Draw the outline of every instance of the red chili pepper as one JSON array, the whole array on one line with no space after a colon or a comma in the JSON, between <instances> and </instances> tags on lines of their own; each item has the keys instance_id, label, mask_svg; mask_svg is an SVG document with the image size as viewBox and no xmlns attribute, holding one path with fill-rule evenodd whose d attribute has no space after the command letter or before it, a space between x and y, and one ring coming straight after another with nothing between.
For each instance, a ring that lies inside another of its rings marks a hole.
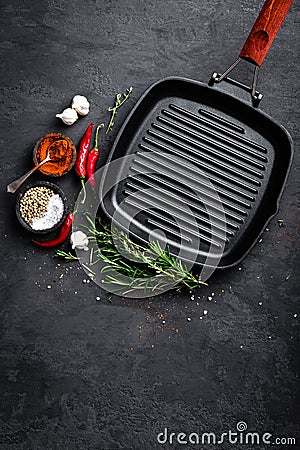
<instances>
[{"instance_id":1,"label":"red chili pepper","mask_svg":"<svg viewBox=\"0 0 300 450\"><path fill-rule=\"evenodd\" d=\"M49 248L57 246L64 242L67 238L71 229L73 221L74 221L74 215L73 213L69 213L64 222L62 226L58 237L54 239L47 241L41 241L33 240L31 241L41 247L45 247Z\"/></svg>"},{"instance_id":2,"label":"red chili pepper","mask_svg":"<svg viewBox=\"0 0 300 450\"><path fill-rule=\"evenodd\" d=\"M96 164L100 155L98 145L98 140L99 130L103 128L104 124L102 123L100 124L99 124L96 130L95 142L95 146L94 147L88 155L87 166L87 176L90 183L94 188L95 185L95 180L94 175L96 167Z\"/></svg>"},{"instance_id":3,"label":"red chili pepper","mask_svg":"<svg viewBox=\"0 0 300 450\"><path fill-rule=\"evenodd\" d=\"M79 147L77 159L75 165L75 170L78 176L80 177L81 183L84 189L85 178L86 176L86 164L89 150L90 146L91 137L94 124L92 122L88 127L85 133L80 142ZM84 197L82 201L83 204L85 200L85 189L84 192Z\"/></svg>"}]
</instances>

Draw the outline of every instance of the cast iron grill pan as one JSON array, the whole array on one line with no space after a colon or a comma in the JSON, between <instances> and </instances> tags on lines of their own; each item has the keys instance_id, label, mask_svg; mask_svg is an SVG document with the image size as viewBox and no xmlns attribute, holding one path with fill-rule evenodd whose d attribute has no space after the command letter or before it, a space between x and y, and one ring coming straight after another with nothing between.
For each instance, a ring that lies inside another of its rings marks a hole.
<instances>
[{"instance_id":1,"label":"cast iron grill pan","mask_svg":"<svg viewBox=\"0 0 300 450\"><path fill-rule=\"evenodd\" d=\"M172 254L176 254L185 246L198 264L204 264L209 251L219 260L218 267L223 268L237 264L247 253L255 243L271 217L277 212L278 203L290 166L292 154L292 146L290 137L284 128L262 112L228 93L199 82L182 78L166 78L151 86L142 96L128 117L117 137L109 157L109 163L125 156L129 156L128 161L121 165L116 184L103 199L101 207L105 215L111 220L117 211L114 224L124 228L130 216L130 236L145 243L156 238L169 246ZM213 201L212 186L222 204ZM227 77L229 92L234 82ZM259 94L252 88L253 97L257 101ZM103 183L111 176L107 168ZM199 238L200 243L195 244L195 237ZM214 226L210 223L213 216ZM224 216L226 225L224 230Z\"/></svg>"}]
</instances>

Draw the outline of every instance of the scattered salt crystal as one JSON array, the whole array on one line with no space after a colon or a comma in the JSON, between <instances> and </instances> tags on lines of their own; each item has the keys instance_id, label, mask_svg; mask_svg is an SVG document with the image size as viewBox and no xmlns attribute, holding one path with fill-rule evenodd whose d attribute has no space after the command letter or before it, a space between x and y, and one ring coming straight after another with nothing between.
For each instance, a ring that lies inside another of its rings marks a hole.
<instances>
[{"instance_id":1,"label":"scattered salt crystal","mask_svg":"<svg viewBox=\"0 0 300 450\"><path fill-rule=\"evenodd\" d=\"M192 320L189 316L187 319L188 323L189 322Z\"/></svg>"},{"instance_id":2,"label":"scattered salt crystal","mask_svg":"<svg viewBox=\"0 0 300 450\"><path fill-rule=\"evenodd\" d=\"M85 279L84 278L82 282L85 283L88 281Z\"/></svg>"},{"instance_id":3,"label":"scattered salt crystal","mask_svg":"<svg viewBox=\"0 0 300 450\"><path fill-rule=\"evenodd\" d=\"M49 285L48 284L47 289L51 289L51 285Z\"/></svg>"},{"instance_id":4,"label":"scattered salt crystal","mask_svg":"<svg viewBox=\"0 0 300 450\"><path fill-rule=\"evenodd\" d=\"M238 270L241 271L242 269L243 268L239 267Z\"/></svg>"},{"instance_id":5,"label":"scattered salt crystal","mask_svg":"<svg viewBox=\"0 0 300 450\"><path fill-rule=\"evenodd\" d=\"M100 301L101 299L98 295L96 298L97 301Z\"/></svg>"},{"instance_id":6,"label":"scattered salt crystal","mask_svg":"<svg viewBox=\"0 0 300 450\"><path fill-rule=\"evenodd\" d=\"M208 310L204 310L203 313L205 315L207 315L208 314Z\"/></svg>"},{"instance_id":7,"label":"scattered salt crystal","mask_svg":"<svg viewBox=\"0 0 300 450\"><path fill-rule=\"evenodd\" d=\"M297 313L295 313L293 317L296 318L297 318Z\"/></svg>"},{"instance_id":8,"label":"scattered salt crystal","mask_svg":"<svg viewBox=\"0 0 300 450\"><path fill-rule=\"evenodd\" d=\"M209 300L207 301L212 301L212 297L210 296L206 298Z\"/></svg>"},{"instance_id":9,"label":"scattered salt crystal","mask_svg":"<svg viewBox=\"0 0 300 450\"><path fill-rule=\"evenodd\" d=\"M258 305L261 306L262 304L262 302L259 302Z\"/></svg>"},{"instance_id":10,"label":"scattered salt crystal","mask_svg":"<svg viewBox=\"0 0 300 450\"><path fill-rule=\"evenodd\" d=\"M192 301L195 299L195 296L193 295L190 297Z\"/></svg>"}]
</instances>

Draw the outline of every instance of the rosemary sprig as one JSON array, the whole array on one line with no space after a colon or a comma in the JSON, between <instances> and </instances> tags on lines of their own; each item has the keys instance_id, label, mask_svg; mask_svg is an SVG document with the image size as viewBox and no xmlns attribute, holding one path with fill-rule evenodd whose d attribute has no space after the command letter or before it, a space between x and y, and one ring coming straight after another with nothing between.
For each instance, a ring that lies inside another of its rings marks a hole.
<instances>
[{"instance_id":1,"label":"rosemary sprig","mask_svg":"<svg viewBox=\"0 0 300 450\"><path fill-rule=\"evenodd\" d=\"M102 268L102 273L107 273L105 283L112 284L118 289L123 290L123 294L139 289L144 290L148 289L155 290L160 290L166 287L171 283L178 291L183 287L191 289L207 284L193 276L195 275L188 271L181 260L176 257L171 255L169 247L163 250L158 242L153 241L149 243L147 247L142 246L131 240L123 231L111 230L107 224L103 224L99 218L94 225L92 220L87 216L89 223L88 229L93 238L98 243L100 257L105 264ZM128 278L118 277L109 273L113 269ZM123 288L127 288L126 292Z\"/></svg>"},{"instance_id":2,"label":"rosemary sprig","mask_svg":"<svg viewBox=\"0 0 300 450\"><path fill-rule=\"evenodd\" d=\"M121 107L123 104L129 97L133 90L133 86L126 89L126 91L122 94L118 93L115 99L114 106L108 108L108 112L109 110L111 112L111 116L110 120L106 129L106 133L107 135L109 131L112 131L114 124L114 119L117 114L117 109Z\"/></svg>"},{"instance_id":3,"label":"rosemary sprig","mask_svg":"<svg viewBox=\"0 0 300 450\"><path fill-rule=\"evenodd\" d=\"M172 289L180 290L184 287L191 290L206 284L197 278L193 273L189 272L182 261L176 257L170 254L170 248L162 249L160 243L152 240L147 246L143 246L131 240L124 232L117 230L111 230L108 224L103 223L99 217L97 217L95 224L88 214L85 215L87 221L87 225L83 225L89 235L90 242L97 243L99 249L92 248L89 260L89 266L95 266L99 261L101 264L101 273L105 274L105 284L110 286L114 291L120 295L124 295L134 291L152 292L167 289L170 285ZM58 250L55 255L63 258L68 261L78 259L70 253Z\"/></svg>"},{"instance_id":4,"label":"rosemary sprig","mask_svg":"<svg viewBox=\"0 0 300 450\"><path fill-rule=\"evenodd\" d=\"M58 258L62 258L69 262L69 261L73 261L78 260L78 257L77 257L70 252L67 252L57 249L54 256Z\"/></svg>"}]
</instances>

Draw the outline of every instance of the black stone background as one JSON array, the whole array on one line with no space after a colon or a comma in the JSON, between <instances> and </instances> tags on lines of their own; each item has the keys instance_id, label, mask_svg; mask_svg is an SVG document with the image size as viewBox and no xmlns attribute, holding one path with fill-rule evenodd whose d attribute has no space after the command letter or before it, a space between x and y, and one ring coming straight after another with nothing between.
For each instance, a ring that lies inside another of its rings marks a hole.
<instances>
[{"instance_id":1,"label":"black stone background","mask_svg":"<svg viewBox=\"0 0 300 450\"><path fill-rule=\"evenodd\" d=\"M1 450L32 449L103 449L149 450L161 448L156 441L156 435L166 427L172 432L224 432L235 428L238 421L246 421L249 430L286 437L298 437L299 405L296 401L299 361L296 344L299 315L299 169L299 80L299 3L293 5L260 72L259 88L265 95L260 107L289 130L294 140L295 154L291 172L281 201L279 214L270 223L261 243L257 244L240 266L214 275L208 286L198 291L193 302L190 293L171 293L145 300L129 300L113 296L111 303L97 285L84 283L85 273L74 263L62 267L52 257L53 253L33 248L28 234L18 225L14 212L15 196L5 193L5 186L32 166L32 148L38 138L48 132L66 132L77 144L89 122L108 119L107 107L111 104L115 93L133 85L135 92L120 112L113 133L101 141L103 164L122 121L142 92L153 82L165 76L179 75L207 82L213 70L222 71L236 58L261 6L259 0L177 0L38 0L1 0L1 11L1 230ZM74 94L85 94L91 102L91 114L71 127L62 126L54 116L68 105ZM71 174L55 181L68 195L70 208L79 189L77 177ZM252 67L245 63L234 75L243 81L251 82ZM252 446L225 444L219 448L290 448L286 446ZM277 218L285 219L286 227L278 228ZM45 179L38 173L30 180ZM200 320L204 309L208 310L207 316ZM214 292L213 302L206 300ZM181 448L180 444L164 447Z\"/></svg>"}]
</instances>

